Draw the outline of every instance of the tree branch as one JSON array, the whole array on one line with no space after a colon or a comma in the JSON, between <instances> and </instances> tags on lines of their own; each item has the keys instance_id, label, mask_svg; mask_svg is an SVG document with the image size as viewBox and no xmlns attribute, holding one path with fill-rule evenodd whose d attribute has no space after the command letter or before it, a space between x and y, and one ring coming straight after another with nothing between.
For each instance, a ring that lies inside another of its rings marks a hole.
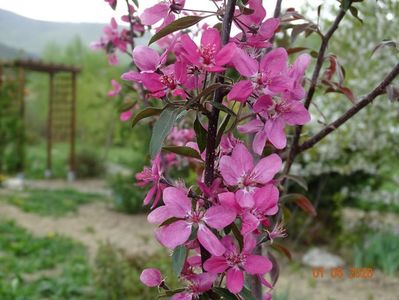
<instances>
[{"instance_id":1,"label":"tree branch","mask_svg":"<svg viewBox=\"0 0 399 300\"><path fill-rule=\"evenodd\" d=\"M346 10L342 6L336 18L331 26L327 32L322 38L322 42L319 51L317 59L316 64L312 77L311 82L305 101L304 106L308 109L310 105L314 95L316 88L321 69L323 64L326 50L327 50L328 44L335 31L338 29L339 24L342 20L346 14ZM287 159L284 170L284 174L288 174L295 158L298 153L298 149L299 141L303 126L299 125L295 127L295 131Z\"/></svg>"},{"instance_id":2,"label":"tree branch","mask_svg":"<svg viewBox=\"0 0 399 300\"><path fill-rule=\"evenodd\" d=\"M279 17L281 12L282 0L277 0L275 8L273 17L276 18L278 18Z\"/></svg>"},{"instance_id":3,"label":"tree branch","mask_svg":"<svg viewBox=\"0 0 399 300\"><path fill-rule=\"evenodd\" d=\"M206 151L205 170L205 184L209 186L211 185L214 179L214 166L216 147L216 140L218 123L219 115L219 109L213 107L212 111L209 117L208 130ZM222 44L225 45L229 41L232 22L233 20L236 2L236 0L229 0L226 6L225 13L223 18L222 31ZM214 101L220 103L222 102L224 95L224 91L221 89L216 89L214 97ZM224 84L224 79L221 75L216 79L216 83Z\"/></svg>"},{"instance_id":4,"label":"tree branch","mask_svg":"<svg viewBox=\"0 0 399 300\"><path fill-rule=\"evenodd\" d=\"M298 154L312 147L319 142L329 134L345 123L356 114L365 107L371 103L374 99L380 95L385 93L386 88L399 74L399 62L384 79L379 85L360 101L348 110L340 117L321 130L316 134L301 144L297 149L297 154Z\"/></svg>"}]
</instances>

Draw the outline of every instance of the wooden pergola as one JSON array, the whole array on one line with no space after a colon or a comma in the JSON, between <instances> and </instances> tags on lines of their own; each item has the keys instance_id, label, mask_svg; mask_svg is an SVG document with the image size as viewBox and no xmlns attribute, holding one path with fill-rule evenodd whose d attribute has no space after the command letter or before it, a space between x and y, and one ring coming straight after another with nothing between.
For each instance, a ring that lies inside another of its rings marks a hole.
<instances>
[{"instance_id":1,"label":"wooden pergola","mask_svg":"<svg viewBox=\"0 0 399 300\"><path fill-rule=\"evenodd\" d=\"M0 63L0 79L2 76L2 68L14 68L18 73L19 90L17 96L20 117L23 121L25 117L25 106L24 95L26 71L33 71L49 74L48 116L47 119L47 162L45 176L52 177L52 147L54 142L68 140L69 146L69 163L68 180L74 180L76 172L75 151L76 117L77 75L81 70L79 67L60 64L46 63L36 60L16 60L9 62L4 62ZM23 133L21 135L20 145L21 153L19 171L22 175L24 168L24 157L25 129L22 129Z\"/></svg>"}]
</instances>

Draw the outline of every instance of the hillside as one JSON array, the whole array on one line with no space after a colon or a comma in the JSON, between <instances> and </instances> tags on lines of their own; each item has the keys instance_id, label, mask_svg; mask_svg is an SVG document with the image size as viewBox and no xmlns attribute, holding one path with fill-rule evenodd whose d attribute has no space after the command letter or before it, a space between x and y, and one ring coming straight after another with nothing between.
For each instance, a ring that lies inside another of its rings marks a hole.
<instances>
[{"instance_id":1,"label":"hillside","mask_svg":"<svg viewBox=\"0 0 399 300\"><path fill-rule=\"evenodd\" d=\"M102 30L105 24L95 23L65 23L41 21L30 19L5 10L0 10L0 44L4 45L8 50L3 47L0 50L10 53L9 48L19 49L23 49L25 52L40 56L46 45L51 42L63 46L67 44L72 40L77 37L87 46L92 42L98 40L102 34Z\"/></svg>"}]
</instances>

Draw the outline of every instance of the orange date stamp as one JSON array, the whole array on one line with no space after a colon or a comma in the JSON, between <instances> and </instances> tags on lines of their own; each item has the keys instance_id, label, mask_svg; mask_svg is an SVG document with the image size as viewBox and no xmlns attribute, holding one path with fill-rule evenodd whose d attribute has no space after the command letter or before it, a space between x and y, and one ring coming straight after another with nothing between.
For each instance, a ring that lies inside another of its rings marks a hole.
<instances>
[{"instance_id":1,"label":"orange date stamp","mask_svg":"<svg viewBox=\"0 0 399 300\"><path fill-rule=\"evenodd\" d=\"M369 279L373 278L374 274L374 268L355 268L351 267L347 269L341 267L337 267L329 269L326 269L322 267L316 267L312 268L312 278L319 279L325 278L340 279Z\"/></svg>"}]
</instances>

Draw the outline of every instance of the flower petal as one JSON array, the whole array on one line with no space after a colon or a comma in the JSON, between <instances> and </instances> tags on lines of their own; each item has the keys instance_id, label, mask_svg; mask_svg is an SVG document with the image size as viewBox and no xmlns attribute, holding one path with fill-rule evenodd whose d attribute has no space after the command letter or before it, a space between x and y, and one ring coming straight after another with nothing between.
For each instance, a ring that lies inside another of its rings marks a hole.
<instances>
[{"instance_id":1,"label":"flower petal","mask_svg":"<svg viewBox=\"0 0 399 300\"><path fill-rule=\"evenodd\" d=\"M251 179L260 184L265 184L271 180L272 180L275 174L281 170L282 162L281 158L276 154L272 154L260 160L253 170L251 174Z\"/></svg>"},{"instance_id":2,"label":"flower petal","mask_svg":"<svg viewBox=\"0 0 399 300\"><path fill-rule=\"evenodd\" d=\"M260 222L259 221L257 217L256 217L252 214L248 212L245 212L241 217L242 221L242 225L241 232L244 236L256 230Z\"/></svg>"},{"instance_id":3,"label":"flower petal","mask_svg":"<svg viewBox=\"0 0 399 300\"><path fill-rule=\"evenodd\" d=\"M229 43L223 47L216 55L215 60L216 65L222 66L226 64L230 63L236 53L235 51L236 51L237 46L233 43Z\"/></svg>"},{"instance_id":4,"label":"flower petal","mask_svg":"<svg viewBox=\"0 0 399 300\"><path fill-rule=\"evenodd\" d=\"M243 80L236 83L235 83L230 91L227 96L228 101L235 100L241 102L245 102L252 93L253 91L253 86L251 81L247 80Z\"/></svg>"},{"instance_id":5,"label":"flower petal","mask_svg":"<svg viewBox=\"0 0 399 300\"><path fill-rule=\"evenodd\" d=\"M244 283L244 275L242 271L237 267L232 267L234 268L230 268L227 272L227 277L226 279L227 283L227 287L229 291L235 294L239 293L243 289Z\"/></svg>"},{"instance_id":6,"label":"flower petal","mask_svg":"<svg viewBox=\"0 0 399 300\"><path fill-rule=\"evenodd\" d=\"M202 246L210 253L215 256L219 256L223 255L226 249L225 248L218 239L206 225L200 224L198 232L197 237Z\"/></svg>"},{"instance_id":7,"label":"flower petal","mask_svg":"<svg viewBox=\"0 0 399 300\"><path fill-rule=\"evenodd\" d=\"M244 267L244 268L248 273L252 275L257 274L264 274L270 272L273 266L271 261L265 257L264 256L256 255L248 255L245 262Z\"/></svg>"},{"instance_id":8,"label":"flower petal","mask_svg":"<svg viewBox=\"0 0 399 300\"><path fill-rule=\"evenodd\" d=\"M160 57L157 51L149 47L141 45L139 45L134 48L133 53L133 59L137 67L142 71L155 71L157 68L160 62Z\"/></svg>"},{"instance_id":9,"label":"flower petal","mask_svg":"<svg viewBox=\"0 0 399 300\"><path fill-rule=\"evenodd\" d=\"M167 16L169 8L169 5L165 3L159 3L149 8L145 9L141 15L140 16L141 23L144 25L152 25L156 23Z\"/></svg>"},{"instance_id":10,"label":"flower petal","mask_svg":"<svg viewBox=\"0 0 399 300\"><path fill-rule=\"evenodd\" d=\"M155 234L157 239L161 244L170 249L173 249L180 245L184 244L188 239L191 234L191 225L184 221L177 221L171 224L163 226L156 230Z\"/></svg>"},{"instance_id":11,"label":"flower petal","mask_svg":"<svg viewBox=\"0 0 399 300\"><path fill-rule=\"evenodd\" d=\"M221 46L221 42L220 33L217 29L213 28L207 28L203 33L201 39L201 45L202 47L206 47L210 46L216 50L217 53L220 50Z\"/></svg>"},{"instance_id":12,"label":"flower petal","mask_svg":"<svg viewBox=\"0 0 399 300\"><path fill-rule=\"evenodd\" d=\"M222 206L223 205L219 205L217 206L213 206L209 208L206 212L204 216L204 221L211 227L220 230L229 225L234 221L236 217L236 213L234 211Z\"/></svg>"},{"instance_id":13,"label":"flower petal","mask_svg":"<svg viewBox=\"0 0 399 300\"><path fill-rule=\"evenodd\" d=\"M165 206L161 206L153 210L147 217L148 222L152 224L161 224L168 219L172 217L174 217L175 211L171 211L165 204Z\"/></svg>"},{"instance_id":14,"label":"flower petal","mask_svg":"<svg viewBox=\"0 0 399 300\"><path fill-rule=\"evenodd\" d=\"M240 48L236 48L236 54L232 60L232 62L235 67L240 74L247 77L251 77L255 75L258 71L259 69L259 65L258 61L257 61L248 55L245 51Z\"/></svg>"},{"instance_id":15,"label":"flower petal","mask_svg":"<svg viewBox=\"0 0 399 300\"><path fill-rule=\"evenodd\" d=\"M271 143L278 149L282 149L286 147L287 140L284 129L285 127L285 123L283 119L282 118L278 118L274 120L269 120L267 121L265 126L265 130L267 133L267 137L270 142Z\"/></svg>"},{"instance_id":16,"label":"flower petal","mask_svg":"<svg viewBox=\"0 0 399 300\"><path fill-rule=\"evenodd\" d=\"M167 187L163 192L163 200L165 204L165 205L170 206L173 210L174 216L179 217L183 217L185 216L187 212L191 211L191 203L189 199L185 193L181 190L177 188L173 187Z\"/></svg>"},{"instance_id":17,"label":"flower petal","mask_svg":"<svg viewBox=\"0 0 399 300\"><path fill-rule=\"evenodd\" d=\"M205 261L204 265L204 269L208 272L218 274L218 273L222 273L228 268L228 264L225 257L223 256L213 256L206 261Z\"/></svg>"}]
</instances>

